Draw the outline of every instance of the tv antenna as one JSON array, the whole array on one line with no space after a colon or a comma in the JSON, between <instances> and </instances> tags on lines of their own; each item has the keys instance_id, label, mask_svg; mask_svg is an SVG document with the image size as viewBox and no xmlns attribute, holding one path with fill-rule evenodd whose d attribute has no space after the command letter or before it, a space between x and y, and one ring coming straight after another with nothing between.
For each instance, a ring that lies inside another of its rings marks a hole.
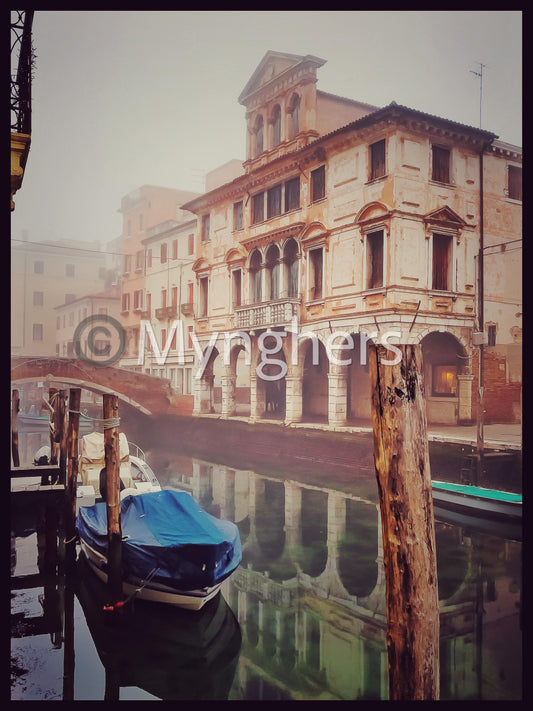
<instances>
[{"instance_id":1,"label":"tv antenna","mask_svg":"<svg viewBox=\"0 0 533 711\"><path fill-rule=\"evenodd\" d=\"M478 62L480 69L479 73L478 71L471 70L469 71L479 77L480 81L480 94L479 123L480 129L482 125L482 96L483 74L483 68L488 65Z\"/></svg>"}]
</instances>

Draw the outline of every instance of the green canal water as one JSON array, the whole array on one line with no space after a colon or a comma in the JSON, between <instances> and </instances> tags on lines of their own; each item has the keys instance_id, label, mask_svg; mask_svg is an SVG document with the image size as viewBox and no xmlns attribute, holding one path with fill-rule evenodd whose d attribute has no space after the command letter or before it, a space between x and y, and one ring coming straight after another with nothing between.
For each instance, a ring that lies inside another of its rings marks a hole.
<instances>
[{"instance_id":1,"label":"green canal water","mask_svg":"<svg viewBox=\"0 0 533 711\"><path fill-rule=\"evenodd\" d=\"M14 586L13 581L39 573L42 555L41 540L31 528L31 518L12 527L11 654L11 700L145 700L156 699L261 700L333 700L384 699L388 698L385 588L375 472L365 462L356 464L349 476L323 464L269 472L268 463L259 470L238 468L166 450L145 450L162 486L186 490L209 512L239 524L244 560L234 575L226 581L218 598L197 614L138 602L118 619L106 617L101 608L102 591L80 556L75 572L58 582L41 576L36 587ZM440 606L440 679L442 700L518 700L522 698L521 540L493 522L487 526L449 521L444 512L435 512Z\"/></svg>"}]
</instances>

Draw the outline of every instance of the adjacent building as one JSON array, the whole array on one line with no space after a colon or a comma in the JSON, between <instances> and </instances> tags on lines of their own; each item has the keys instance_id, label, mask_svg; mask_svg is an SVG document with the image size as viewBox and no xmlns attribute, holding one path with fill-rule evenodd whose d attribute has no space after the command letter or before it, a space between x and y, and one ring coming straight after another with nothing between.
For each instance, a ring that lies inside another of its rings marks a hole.
<instances>
[{"instance_id":1,"label":"adjacent building","mask_svg":"<svg viewBox=\"0 0 533 711\"><path fill-rule=\"evenodd\" d=\"M25 234L20 242L11 248L11 354L22 356L56 356L57 307L70 304L86 294L103 290L109 274L106 255L101 249L100 241L84 242L72 240L63 240L40 242L30 242Z\"/></svg>"},{"instance_id":2,"label":"adjacent building","mask_svg":"<svg viewBox=\"0 0 533 711\"><path fill-rule=\"evenodd\" d=\"M339 426L370 417L367 353L368 339L392 346L398 343L422 344L429 422L471 423L476 420L480 384L485 389L485 421L519 421L520 413L522 149L499 142L493 133L393 103L379 108L317 90L317 73L324 59L268 51L238 98L246 110L247 155L241 174L182 205L198 217L195 270L195 331L203 353L194 366L194 414L217 412L223 417L282 418L288 423L316 421Z\"/></svg>"}]
</instances>

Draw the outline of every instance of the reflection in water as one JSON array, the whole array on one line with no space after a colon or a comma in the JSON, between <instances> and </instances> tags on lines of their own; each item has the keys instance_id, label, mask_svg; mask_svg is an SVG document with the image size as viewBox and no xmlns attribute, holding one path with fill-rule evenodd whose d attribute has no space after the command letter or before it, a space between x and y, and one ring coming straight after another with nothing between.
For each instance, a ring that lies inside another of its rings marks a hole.
<instances>
[{"instance_id":1,"label":"reflection in water","mask_svg":"<svg viewBox=\"0 0 533 711\"><path fill-rule=\"evenodd\" d=\"M97 651L106 672L107 697L112 699L118 685L130 684L161 698L211 698L237 700L321 700L386 699L388 694L385 595L380 518L377 495L365 481L357 495L357 477L351 477L349 490L330 468L319 481L314 470L313 485L289 473L285 477L240 469L159 451L150 461L162 485L189 491L202 506L221 518L233 520L240 528L244 561L231 578L226 580L206 619L182 610L144 610L138 602L128 624L116 630L103 620L93 576L81 574L78 594ZM440 666L442 699L521 699L521 544L492 527L489 533L445 520L440 513L435 526L441 615Z\"/></svg>"},{"instance_id":2,"label":"reflection in water","mask_svg":"<svg viewBox=\"0 0 533 711\"><path fill-rule=\"evenodd\" d=\"M77 593L99 656L106 671L106 699L119 700L119 687L136 686L161 699L227 700L236 669L241 642L240 627L233 613L222 595L218 595L193 616L188 611L157 604L148 604L138 601L118 616L106 614L102 608L106 601L106 586L91 572L82 553L78 561L79 583Z\"/></svg>"}]
</instances>

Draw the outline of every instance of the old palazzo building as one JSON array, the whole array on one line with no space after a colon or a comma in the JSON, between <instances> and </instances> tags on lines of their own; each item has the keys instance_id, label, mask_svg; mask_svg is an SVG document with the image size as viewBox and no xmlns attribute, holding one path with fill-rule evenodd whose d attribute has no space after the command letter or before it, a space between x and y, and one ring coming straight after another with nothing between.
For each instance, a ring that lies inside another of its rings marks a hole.
<instances>
[{"instance_id":1,"label":"old palazzo building","mask_svg":"<svg viewBox=\"0 0 533 711\"><path fill-rule=\"evenodd\" d=\"M205 358L196 360L194 415L217 412L223 417L283 418L285 423L322 422L338 427L370 417L370 395L366 360L367 340L422 344L429 422L470 423L476 418L480 349L488 360L491 347L500 344L499 356L504 362L503 376L509 384L506 344L519 345L521 308L519 259L506 260L505 247L521 245L521 149L497 142L495 134L391 103L381 109L317 90L317 70L325 61L316 57L267 52L238 99L246 107L247 151L244 174L182 205L198 216L195 330ZM483 294L479 289L479 258L493 244L490 261L494 274L485 276Z\"/></svg>"}]
</instances>

